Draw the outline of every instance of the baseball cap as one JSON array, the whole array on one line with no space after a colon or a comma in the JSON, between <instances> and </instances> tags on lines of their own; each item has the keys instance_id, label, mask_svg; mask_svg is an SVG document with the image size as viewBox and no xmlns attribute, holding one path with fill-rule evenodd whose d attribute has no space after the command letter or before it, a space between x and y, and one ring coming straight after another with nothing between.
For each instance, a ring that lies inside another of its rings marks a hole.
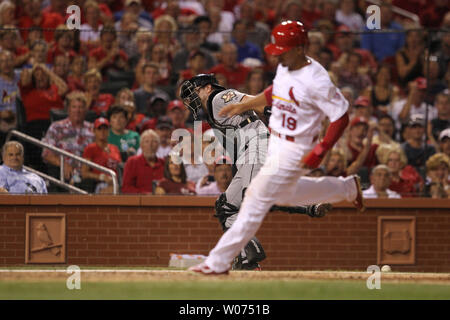
<instances>
[{"instance_id":1,"label":"baseball cap","mask_svg":"<svg viewBox=\"0 0 450 320\"><path fill-rule=\"evenodd\" d=\"M427 87L427 82L426 78L422 77L419 77L414 80L416 84L418 89L426 89Z\"/></svg>"},{"instance_id":2,"label":"baseball cap","mask_svg":"<svg viewBox=\"0 0 450 320\"><path fill-rule=\"evenodd\" d=\"M424 125L424 118L422 114L414 114L410 116L410 120L408 122L408 127L413 127L411 126L419 125L423 127Z\"/></svg>"},{"instance_id":3,"label":"baseball cap","mask_svg":"<svg viewBox=\"0 0 450 320\"><path fill-rule=\"evenodd\" d=\"M354 105L354 106L358 106L369 107L370 103L368 98L365 96L360 96L355 100Z\"/></svg>"},{"instance_id":4,"label":"baseball cap","mask_svg":"<svg viewBox=\"0 0 450 320\"><path fill-rule=\"evenodd\" d=\"M450 128L448 128L444 130L440 133L439 137L439 141L441 142L446 138L450 139Z\"/></svg>"},{"instance_id":5,"label":"baseball cap","mask_svg":"<svg viewBox=\"0 0 450 320\"><path fill-rule=\"evenodd\" d=\"M189 58L188 58L189 60L194 58L199 55L203 57L204 59L205 57L205 53L200 50L195 50L189 54Z\"/></svg>"},{"instance_id":6,"label":"baseball cap","mask_svg":"<svg viewBox=\"0 0 450 320\"><path fill-rule=\"evenodd\" d=\"M161 100L165 103L167 103L168 102L166 98L164 96L156 94L157 95L153 95L149 100L149 104L150 106L154 104L156 101Z\"/></svg>"},{"instance_id":7,"label":"baseball cap","mask_svg":"<svg viewBox=\"0 0 450 320\"><path fill-rule=\"evenodd\" d=\"M353 119L350 124L350 127L352 127L359 124L364 124L368 126L368 120L366 118L362 117L357 117L353 118Z\"/></svg>"},{"instance_id":8,"label":"baseball cap","mask_svg":"<svg viewBox=\"0 0 450 320\"><path fill-rule=\"evenodd\" d=\"M167 116L160 116L158 119L156 126L156 129L160 129L165 128L172 129L174 128L173 125L171 118Z\"/></svg>"},{"instance_id":9,"label":"baseball cap","mask_svg":"<svg viewBox=\"0 0 450 320\"><path fill-rule=\"evenodd\" d=\"M271 44L266 45L264 49L266 53L273 55L280 55L283 53L288 51L294 47L301 45L307 44L308 40L307 33L303 24L299 21L294 21L288 20L282 22L273 29L271 36Z\"/></svg>"},{"instance_id":10,"label":"baseball cap","mask_svg":"<svg viewBox=\"0 0 450 320\"><path fill-rule=\"evenodd\" d=\"M184 111L185 107L182 101L178 100L172 100L169 104L167 110L167 111L171 111L177 108Z\"/></svg>"},{"instance_id":11,"label":"baseball cap","mask_svg":"<svg viewBox=\"0 0 450 320\"><path fill-rule=\"evenodd\" d=\"M101 126L105 126L109 127L110 126L109 122L106 118L102 117L98 118L97 118L94 123L94 128L97 129Z\"/></svg>"}]
</instances>

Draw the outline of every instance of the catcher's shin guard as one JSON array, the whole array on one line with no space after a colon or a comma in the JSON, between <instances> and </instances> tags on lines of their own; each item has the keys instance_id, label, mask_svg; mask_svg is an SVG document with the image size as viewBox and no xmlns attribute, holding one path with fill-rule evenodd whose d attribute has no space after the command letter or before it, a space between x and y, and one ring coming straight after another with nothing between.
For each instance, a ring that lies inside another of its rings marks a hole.
<instances>
[{"instance_id":1,"label":"catcher's shin guard","mask_svg":"<svg viewBox=\"0 0 450 320\"><path fill-rule=\"evenodd\" d=\"M226 193L222 193L216 201L215 204L215 217L218 218L223 230L224 231L228 230L229 226L227 228L226 222L229 217L238 213L239 212L239 208L227 202Z\"/></svg>"}]
</instances>

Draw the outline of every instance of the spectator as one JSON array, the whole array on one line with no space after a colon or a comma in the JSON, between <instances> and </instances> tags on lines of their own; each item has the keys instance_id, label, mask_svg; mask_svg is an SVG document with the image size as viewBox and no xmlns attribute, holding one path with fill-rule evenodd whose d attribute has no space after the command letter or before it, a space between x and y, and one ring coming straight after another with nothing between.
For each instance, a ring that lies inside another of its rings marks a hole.
<instances>
[{"instance_id":1,"label":"spectator","mask_svg":"<svg viewBox=\"0 0 450 320\"><path fill-rule=\"evenodd\" d=\"M171 140L171 135L174 128L172 122L170 118L166 116L162 116L158 118L156 126L156 131L160 139L160 144L156 154L158 158L164 159L168 156L172 149Z\"/></svg>"},{"instance_id":2,"label":"spectator","mask_svg":"<svg viewBox=\"0 0 450 320\"><path fill-rule=\"evenodd\" d=\"M248 74L245 87L244 92L250 95L256 95L264 91L264 90L267 86L264 77L264 71L261 69L256 68L251 70Z\"/></svg>"},{"instance_id":3,"label":"spectator","mask_svg":"<svg viewBox=\"0 0 450 320\"><path fill-rule=\"evenodd\" d=\"M122 193L131 194L129 193L151 194L153 191L153 182L163 178L164 166L164 160L156 157L156 153L159 146L159 137L155 131L150 129L143 132L141 136L140 145L143 154L130 157L125 164L123 176Z\"/></svg>"},{"instance_id":4,"label":"spectator","mask_svg":"<svg viewBox=\"0 0 450 320\"><path fill-rule=\"evenodd\" d=\"M131 90L127 88L122 88L117 94L115 100L116 103L126 109L127 113L127 124L126 129L138 132L141 132L142 126L149 119L145 115L140 113L136 113L136 107L134 101L134 94Z\"/></svg>"},{"instance_id":5,"label":"spectator","mask_svg":"<svg viewBox=\"0 0 450 320\"><path fill-rule=\"evenodd\" d=\"M100 44L100 32L102 27L101 18L101 13L99 5L96 1L89 0L84 3L84 15L86 22L80 26L80 40L90 49Z\"/></svg>"},{"instance_id":6,"label":"spectator","mask_svg":"<svg viewBox=\"0 0 450 320\"><path fill-rule=\"evenodd\" d=\"M409 83L409 92L407 98L400 100L393 104L391 114L394 119L400 124L406 124L410 118L411 114L420 114L425 118L426 113L428 109L428 120L436 119L436 110L431 106L428 108L426 103L424 101L426 93L427 83L426 79L420 77Z\"/></svg>"},{"instance_id":7,"label":"spectator","mask_svg":"<svg viewBox=\"0 0 450 320\"><path fill-rule=\"evenodd\" d=\"M153 38L152 34L149 29L143 28L139 28L136 33L136 42L137 50L135 54L129 58L129 63L130 69L135 69L139 66L142 67L149 59L150 61L150 56L152 51L153 43Z\"/></svg>"},{"instance_id":8,"label":"spectator","mask_svg":"<svg viewBox=\"0 0 450 320\"><path fill-rule=\"evenodd\" d=\"M338 3L338 1L332 0L323 0L322 2L318 4L320 10L321 18L322 19L332 22L332 25L336 27L339 23L335 20L336 18L336 14Z\"/></svg>"},{"instance_id":9,"label":"spectator","mask_svg":"<svg viewBox=\"0 0 450 320\"><path fill-rule=\"evenodd\" d=\"M54 73L68 84L68 77L70 65L70 59L68 56L64 55L59 55L55 57L52 69ZM70 91L70 87L68 85L68 91Z\"/></svg>"},{"instance_id":10,"label":"spectator","mask_svg":"<svg viewBox=\"0 0 450 320\"><path fill-rule=\"evenodd\" d=\"M267 6L258 7L258 4L254 1L255 2L244 1L239 5L240 20L244 22L246 28L248 41L257 45L261 51L264 47L270 40L270 29L268 25L260 20L255 19L255 15L259 14L255 10L268 10ZM266 16L267 19L272 19L275 17L270 18Z\"/></svg>"},{"instance_id":11,"label":"spectator","mask_svg":"<svg viewBox=\"0 0 450 320\"><path fill-rule=\"evenodd\" d=\"M36 41L41 40L46 44L46 43L43 39L43 33L42 28L36 26L32 26L29 31L28 38L23 45L17 48L15 54L16 52L16 57L14 63L15 67L23 67L29 61L32 56L32 46ZM43 56L42 54L42 59L43 63L46 63L46 60L43 60L46 58L47 50Z\"/></svg>"},{"instance_id":12,"label":"spectator","mask_svg":"<svg viewBox=\"0 0 450 320\"><path fill-rule=\"evenodd\" d=\"M48 44L43 40L36 40L31 46L31 53L29 57L28 63L27 63L22 67L28 69L33 67L36 64L46 64L50 69L51 65L47 63L48 51Z\"/></svg>"},{"instance_id":13,"label":"spectator","mask_svg":"<svg viewBox=\"0 0 450 320\"><path fill-rule=\"evenodd\" d=\"M339 87L348 86L352 87L355 91L358 96L362 91L364 89L371 85L371 81L369 77L365 74L360 72L359 67L361 64L361 57L357 52L353 52L347 55L347 59L344 65L339 68L338 75L338 81Z\"/></svg>"},{"instance_id":14,"label":"spectator","mask_svg":"<svg viewBox=\"0 0 450 320\"><path fill-rule=\"evenodd\" d=\"M428 136L432 144L439 150L438 143L435 141L439 140L439 136L442 131L450 127L450 95L447 93L439 93L436 97L434 106L437 111L437 117L429 121L428 130Z\"/></svg>"},{"instance_id":15,"label":"spectator","mask_svg":"<svg viewBox=\"0 0 450 320\"><path fill-rule=\"evenodd\" d=\"M83 158L84 158L109 169L114 170L119 178L119 171L118 171L120 163L122 162L119 149L114 145L108 143L109 121L105 118L97 118L94 123L94 132L95 140L84 149ZM82 179L90 179L96 181L95 193L113 193L112 177L111 176L86 165L82 165L81 172Z\"/></svg>"},{"instance_id":16,"label":"spectator","mask_svg":"<svg viewBox=\"0 0 450 320\"><path fill-rule=\"evenodd\" d=\"M9 51L3 49L0 53L0 89L2 93L2 98L0 102L0 113L8 110L12 112L15 118L16 110L16 97L19 97L19 89L18 85L20 80L20 70L14 70L14 63L13 54Z\"/></svg>"},{"instance_id":17,"label":"spectator","mask_svg":"<svg viewBox=\"0 0 450 320\"><path fill-rule=\"evenodd\" d=\"M159 66L154 63L148 63L143 65L141 69L141 76L139 77L136 69L136 75L139 80L140 78L141 87L134 92L134 96L136 104L137 112L149 115L148 112L148 105L150 100L153 96L157 96L162 97L165 101L169 101L170 99L167 93L161 89L157 88L157 83L160 77L159 70Z\"/></svg>"},{"instance_id":18,"label":"spectator","mask_svg":"<svg viewBox=\"0 0 450 320\"><path fill-rule=\"evenodd\" d=\"M348 176L346 163L345 154L340 150L336 148L332 150L331 150L325 161L324 172L325 170L325 175L338 177L340 176L344 177Z\"/></svg>"},{"instance_id":19,"label":"spectator","mask_svg":"<svg viewBox=\"0 0 450 320\"><path fill-rule=\"evenodd\" d=\"M12 2L8 0L6 0L1 3L0 4L0 26L11 25L16 25L17 23L15 15L16 5Z\"/></svg>"},{"instance_id":20,"label":"spectator","mask_svg":"<svg viewBox=\"0 0 450 320\"><path fill-rule=\"evenodd\" d=\"M69 67L69 74L67 77L67 84L70 92L75 91L84 91L85 89L83 78L86 71L86 61L84 56L79 55L75 57Z\"/></svg>"},{"instance_id":21,"label":"spectator","mask_svg":"<svg viewBox=\"0 0 450 320\"><path fill-rule=\"evenodd\" d=\"M333 61L333 53L330 49L326 48L322 48L320 52L319 53L319 58L318 62L327 70L329 71L331 67L331 65Z\"/></svg>"},{"instance_id":22,"label":"spectator","mask_svg":"<svg viewBox=\"0 0 450 320\"><path fill-rule=\"evenodd\" d=\"M206 73L206 57L203 51L197 50L198 51L193 51L189 56L187 65L189 69L182 70L180 73L179 81L181 82L185 80L187 80L193 77L198 74L205 73Z\"/></svg>"},{"instance_id":23,"label":"spectator","mask_svg":"<svg viewBox=\"0 0 450 320\"><path fill-rule=\"evenodd\" d=\"M362 48L370 51L380 63L387 58L392 58L400 48L404 45L405 37L403 33L380 33L368 32L369 30L366 25L365 30L367 32L362 35L361 46ZM392 5L383 1L380 5L380 21L382 30L390 29L395 30L403 30L402 26L393 20Z\"/></svg>"},{"instance_id":24,"label":"spectator","mask_svg":"<svg viewBox=\"0 0 450 320\"><path fill-rule=\"evenodd\" d=\"M136 154L140 144L140 138L138 133L134 131L126 129L128 121L128 114L125 108L119 105L113 105L108 111L108 117L110 124L110 130L108 138L108 143L115 145L119 148L123 160L125 160L129 157Z\"/></svg>"},{"instance_id":25,"label":"spectator","mask_svg":"<svg viewBox=\"0 0 450 320\"><path fill-rule=\"evenodd\" d=\"M377 119L372 116L373 112L373 109L368 98L364 96L360 96L354 101L352 109L352 115L353 117L362 118L368 119L369 122L376 122Z\"/></svg>"},{"instance_id":26,"label":"spectator","mask_svg":"<svg viewBox=\"0 0 450 320\"><path fill-rule=\"evenodd\" d=\"M183 30L183 36L182 34L183 42L183 48L177 51L173 59L173 72L178 73L182 73L182 71L188 68L192 68L192 63L191 59L195 56L195 57L200 54L203 58L202 62L201 70L209 69L214 66L216 62L214 58L209 51L201 47L201 39L199 35L198 27L194 26L191 26ZM195 76L198 73L194 73Z\"/></svg>"},{"instance_id":27,"label":"spectator","mask_svg":"<svg viewBox=\"0 0 450 320\"><path fill-rule=\"evenodd\" d=\"M195 185L191 181L187 180L187 177L183 162L174 160L175 156L169 156L165 159L164 172L164 178L159 181L155 190L155 194L161 195L166 194L174 194L195 195Z\"/></svg>"},{"instance_id":28,"label":"spectator","mask_svg":"<svg viewBox=\"0 0 450 320\"><path fill-rule=\"evenodd\" d=\"M28 60L31 54L27 53L27 49L18 45L21 41L18 30L14 25L5 25L1 27L0 34L0 52L5 50L9 51L14 54L15 57L13 59L14 66L19 67Z\"/></svg>"},{"instance_id":29,"label":"spectator","mask_svg":"<svg viewBox=\"0 0 450 320\"><path fill-rule=\"evenodd\" d=\"M162 44L167 51L167 53L171 60L175 55L175 54L180 48L180 44L176 38L176 32L178 28L176 21L172 17L168 15L162 15L155 20L154 30L154 44Z\"/></svg>"},{"instance_id":30,"label":"spectator","mask_svg":"<svg viewBox=\"0 0 450 320\"><path fill-rule=\"evenodd\" d=\"M404 47L399 50L396 54L396 65L399 78L399 82L402 87L406 87L410 81L423 76L422 70L423 66L424 54L424 36L422 32L417 30L410 30L406 32L406 38Z\"/></svg>"},{"instance_id":31,"label":"spectator","mask_svg":"<svg viewBox=\"0 0 450 320\"><path fill-rule=\"evenodd\" d=\"M172 66L171 59L166 47L163 44L160 43L153 45L149 63L152 63L158 66L159 72L159 78L157 84L161 86L165 86L169 85L172 80Z\"/></svg>"},{"instance_id":32,"label":"spectator","mask_svg":"<svg viewBox=\"0 0 450 320\"><path fill-rule=\"evenodd\" d=\"M425 197L440 198L448 198L450 193L450 185L448 180L450 169L450 161L449 157L442 153L437 153L429 158L426 163L427 177L427 182L425 186L424 193Z\"/></svg>"},{"instance_id":33,"label":"spectator","mask_svg":"<svg viewBox=\"0 0 450 320\"><path fill-rule=\"evenodd\" d=\"M136 33L139 27L138 20L138 16L131 12L127 12L122 15L121 19L115 23L115 28L118 33L118 43L120 48L126 53L128 57L135 56L138 52L137 50Z\"/></svg>"},{"instance_id":34,"label":"spectator","mask_svg":"<svg viewBox=\"0 0 450 320\"><path fill-rule=\"evenodd\" d=\"M50 109L63 109L63 97L68 89L66 83L52 71L42 64L38 63L31 69L26 69L22 70L21 77L19 84L20 92L26 116L26 124L25 133L30 135L40 140L43 134L47 129L50 124Z\"/></svg>"},{"instance_id":35,"label":"spectator","mask_svg":"<svg viewBox=\"0 0 450 320\"><path fill-rule=\"evenodd\" d=\"M420 195L423 185L423 180L415 168L407 164L407 159L405 153L401 148L390 145L380 145L376 152L377 159L380 163L386 165L389 169L391 173L391 183L388 188L400 194L402 198L409 197L416 197Z\"/></svg>"},{"instance_id":36,"label":"spectator","mask_svg":"<svg viewBox=\"0 0 450 320\"><path fill-rule=\"evenodd\" d=\"M152 17L142 6L142 1L140 0L126 0L124 3L124 10L118 12L114 14L114 17L116 21L121 19L125 14L130 13L131 13L137 16L138 18L137 22L139 27L147 28L148 29L152 29L153 21Z\"/></svg>"},{"instance_id":37,"label":"spectator","mask_svg":"<svg viewBox=\"0 0 450 320\"><path fill-rule=\"evenodd\" d=\"M196 183L195 190L197 195L219 195L225 192L230 184L233 177L232 171L231 160L229 157L221 156L215 160L214 165L214 175L212 181L209 174L205 176Z\"/></svg>"},{"instance_id":38,"label":"spectator","mask_svg":"<svg viewBox=\"0 0 450 320\"><path fill-rule=\"evenodd\" d=\"M439 73L440 73L438 60L436 56L430 56L428 61L423 64L423 74L427 76L427 85L429 88L425 100L429 104L433 104L435 98L437 94L443 92L448 89L448 87L444 79L439 79Z\"/></svg>"},{"instance_id":39,"label":"spectator","mask_svg":"<svg viewBox=\"0 0 450 320\"><path fill-rule=\"evenodd\" d=\"M348 55L352 53L358 53L361 58L361 65L359 69L366 74L372 75L377 70L377 64L375 59L371 53L367 50L355 47L355 43L358 43L355 39L355 35L351 32L350 28L345 25L341 25L338 29L338 33L336 33L335 38L336 45L334 54L337 60L337 65L344 65L346 60L348 59Z\"/></svg>"},{"instance_id":40,"label":"spectator","mask_svg":"<svg viewBox=\"0 0 450 320\"><path fill-rule=\"evenodd\" d=\"M45 181L40 177L24 168L23 169L24 157L24 148L22 144L16 141L9 141L4 144L2 148L2 155L3 165L0 166L0 193L18 193L20 194L33 193L47 194L47 189Z\"/></svg>"},{"instance_id":41,"label":"spectator","mask_svg":"<svg viewBox=\"0 0 450 320\"><path fill-rule=\"evenodd\" d=\"M318 61L320 60L320 53L325 44L324 39L322 33L314 31L310 31L309 33L308 31L308 39L307 56L308 56Z\"/></svg>"},{"instance_id":42,"label":"spectator","mask_svg":"<svg viewBox=\"0 0 450 320\"><path fill-rule=\"evenodd\" d=\"M223 10L223 1L209 0L205 4L205 9L212 23L210 30L211 30L209 35L207 39L210 42L216 43L221 46L230 40L229 35L231 33L233 25L235 18L232 12Z\"/></svg>"},{"instance_id":43,"label":"spectator","mask_svg":"<svg viewBox=\"0 0 450 320\"><path fill-rule=\"evenodd\" d=\"M221 57L221 63L210 69L208 73L223 74L226 78L229 86L237 89L245 85L245 81L248 73L250 69L244 66L237 61L237 48L235 44L231 43L226 43L222 45L220 57Z\"/></svg>"},{"instance_id":44,"label":"spectator","mask_svg":"<svg viewBox=\"0 0 450 320\"><path fill-rule=\"evenodd\" d=\"M396 192L389 189L388 187L391 185L392 175L389 169L386 165L381 164L373 168L370 178L371 185L369 189L363 191L363 198L401 198L400 194Z\"/></svg>"},{"instance_id":45,"label":"spectator","mask_svg":"<svg viewBox=\"0 0 450 320\"><path fill-rule=\"evenodd\" d=\"M375 75L375 82L373 86L370 86L364 90L364 95L370 98L371 104L374 108L374 115L379 119L382 115L386 115L390 112L389 108L392 103L396 102L399 98L399 88L391 82L391 71L390 66L386 64L383 64L379 66Z\"/></svg>"},{"instance_id":46,"label":"spectator","mask_svg":"<svg viewBox=\"0 0 450 320\"><path fill-rule=\"evenodd\" d=\"M373 139L373 143L379 145L379 146L384 145L389 145L393 147L400 147L400 145L395 138L396 134L395 123L393 119L388 115L383 115L378 119L377 134Z\"/></svg>"},{"instance_id":47,"label":"spectator","mask_svg":"<svg viewBox=\"0 0 450 320\"><path fill-rule=\"evenodd\" d=\"M339 8L336 12L336 21L341 24L345 25L353 31L359 31L363 29L365 25L364 21L360 14L355 11L355 0L341 0Z\"/></svg>"},{"instance_id":48,"label":"spectator","mask_svg":"<svg viewBox=\"0 0 450 320\"><path fill-rule=\"evenodd\" d=\"M431 156L436 152L434 147L424 142L425 124L423 116L419 114L414 114L416 115L412 115L410 120L408 123L408 132L406 141L401 145L406 155L408 160L408 164L413 166L417 169L425 165L427 160Z\"/></svg>"},{"instance_id":49,"label":"spectator","mask_svg":"<svg viewBox=\"0 0 450 320\"><path fill-rule=\"evenodd\" d=\"M50 43L53 39L53 30L57 28L58 25L64 24L64 18L61 14L53 12L42 12L42 0L23 0L23 9L25 14L20 17L18 26L21 31L22 40L26 41L28 36L28 31L30 27L37 25L43 29L41 30L45 30L43 35L46 42Z\"/></svg>"},{"instance_id":50,"label":"spectator","mask_svg":"<svg viewBox=\"0 0 450 320\"><path fill-rule=\"evenodd\" d=\"M236 20L233 26L232 37L232 42L236 45L237 49L237 62L242 63L245 59L250 58L258 59L259 61L263 61L263 56L260 48L255 44L247 40L247 29L246 23L242 20Z\"/></svg>"},{"instance_id":51,"label":"spectator","mask_svg":"<svg viewBox=\"0 0 450 320\"><path fill-rule=\"evenodd\" d=\"M109 71L122 71L127 69L127 65L128 57L124 51L120 49L117 40L116 30L114 29L114 25L105 25L102 29L100 33L100 45L96 48L92 49L89 53L88 67L89 69L94 68L98 69L105 78L108 72Z\"/></svg>"},{"instance_id":52,"label":"spectator","mask_svg":"<svg viewBox=\"0 0 450 320\"><path fill-rule=\"evenodd\" d=\"M214 54L220 51L220 46L218 43L209 41L208 38L211 33L212 23L211 19L207 16L199 16L195 18L193 22L193 26L198 30L198 36L200 40L200 48L201 48L208 51L209 52Z\"/></svg>"},{"instance_id":53,"label":"spectator","mask_svg":"<svg viewBox=\"0 0 450 320\"><path fill-rule=\"evenodd\" d=\"M439 137L439 143L440 141L439 148L440 152L441 152L450 157L450 128L449 128L442 131Z\"/></svg>"},{"instance_id":54,"label":"spectator","mask_svg":"<svg viewBox=\"0 0 450 320\"><path fill-rule=\"evenodd\" d=\"M85 95L81 92L72 92L67 96L68 108L67 106L68 117L62 120L54 122L51 124L42 140L43 142L71 153L74 155L81 157L85 148L94 140L93 128L93 124L84 120L87 112L87 103ZM64 158L64 179L72 184L80 183L81 164L73 159L69 158ZM48 172L55 177L59 177L61 162L61 157L45 147L42 153L42 157L48 165Z\"/></svg>"},{"instance_id":55,"label":"spectator","mask_svg":"<svg viewBox=\"0 0 450 320\"><path fill-rule=\"evenodd\" d=\"M208 174L208 169L202 158L202 144L197 143L193 132L189 139L185 136L181 143L183 144L183 150L182 159L186 172L188 180L196 183L203 177Z\"/></svg>"},{"instance_id":56,"label":"spectator","mask_svg":"<svg viewBox=\"0 0 450 320\"><path fill-rule=\"evenodd\" d=\"M372 140L375 127L369 124L368 120L364 118L355 118L351 121L348 136L348 141L347 146L350 152L349 154L350 158L348 158L347 175L349 175L357 173L361 167L365 167L369 169L373 167L377 164L377 160L375 154L378 145L372 144Z\"/></svg>"},{"instance_id":57,"label":"spectator","mask_svg":"<svg viewBox=\"0 0 450 320\"><path fill-rule=\"evenodd\" d=\"M52 64L56 56L60 55L64 55L68 57L72 60L77 54L74 50L74 32L68 29L67 25L61 25L57 27L54 36L54 43L48 51L47 58L47 63Z\"/></svg>"},{"instance_id":58,"label":"spectator","mask_svg":"<svg viewBox=\"0 0 450 320\"><path fill-rule=\"evenodd\" d=\"M102 77L99 71L95 69L89 69L84 75L84 84L86 92L85 93L89 110L91 110L97 114L98 116L106 114L109 108L114 102L114 97L110 94L106 93L102 94L100 93L100 89L102 81Z\"/></svg>"},{"instance_id":59,"label":"spectator","mask_svg":"<svg viewBox=\"0 0 450 320\"><path fill-rule=\"evenodd\" d=\"M169 104L167 108L167 115L172 121L172 123L175 129L181 129L179 128L187 129L186 124L185 124L188 113L188 111L181 100L172 100Z\"/></svg>"},{"instance_id":60,"label":"spectator","mask_svg":"<svg viewBox=\"0 0 450 320\"><path fill-rule=\"evenodd\" d=\"M446 13L449 12L449 5L447 0L435 0L429 5L427 1L427 6L425 10L420 12L420 21L423 26L429 28L438 28L440 27Z\"/></svg>"},{"instance_id":61,"label":"spectator","mask_svg":"<svg viewBox=\"0 0 450 320\"><path fill-rule=\"evenodd\" d=\"M447 70L450 60L450 32L445 32L442 37L442 38L440 42L440 47L436 54L438 60L440 73L438 77L442 78ZM450 14L449 17L450 19Z\"/></svg>"}]
</instances>

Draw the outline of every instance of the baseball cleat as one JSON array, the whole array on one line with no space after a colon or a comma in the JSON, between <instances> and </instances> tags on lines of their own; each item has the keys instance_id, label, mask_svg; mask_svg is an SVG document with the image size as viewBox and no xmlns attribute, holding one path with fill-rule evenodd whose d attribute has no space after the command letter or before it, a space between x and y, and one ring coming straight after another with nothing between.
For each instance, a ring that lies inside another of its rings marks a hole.
<instances>
[{"instance_id":1,"label":"baseball cleat","mask_svg":"<svg viewBox=\"0 0 450 320\"><path fill-rule=\"evenodd\" d=\"M353 202L353 204L356 208L358 212L364 212L366 208L365 208L363 200L362 188L361 187L360 181L360 177L356 175L353 178L355 182L357 190L357 194L356 198Z\"/></svg>"},{"instance_id":2,"label":"baseball cleat","mask_svg":"<svg viewBox=\"0 0 450 320\"><path fill-rule=\"evenodd\" d=\"M190 271L203 274L204 275L211 275L215 276L220 275L228 275L229 271L227 270L223 272L216 272L211 269L210 269L204 262L197 265L193 266L188 269L188 271Z\"/></svg>"}]
</instances>

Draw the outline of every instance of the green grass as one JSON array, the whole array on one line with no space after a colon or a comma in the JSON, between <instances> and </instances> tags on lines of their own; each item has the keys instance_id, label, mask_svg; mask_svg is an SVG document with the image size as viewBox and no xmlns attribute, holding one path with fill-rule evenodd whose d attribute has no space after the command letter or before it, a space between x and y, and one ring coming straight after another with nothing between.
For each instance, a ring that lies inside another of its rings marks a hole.
<instances>
[{"instance_id":1,"label":"green grass","mask_svg":"<svg viewBox=\"0 0 450 320\"><path fill-rule=\"evenodd\" d=\"M329 300L340 299L429 299L450 299L450 285L381 283L381 290L368 290L365 281L280 281L270 280L259 282L213 281L209 282L203 281L170 281L121 283L115 282L81 282L81 290L70 290L66 288L65 280L48 282L0 281L0 300L15 299L23 300L30 299L119 299L138 299L177 300L183 299L204 300L234 299L255 300L273 299L278 300L325 299Z\"/></svg>"}]
</instances>

